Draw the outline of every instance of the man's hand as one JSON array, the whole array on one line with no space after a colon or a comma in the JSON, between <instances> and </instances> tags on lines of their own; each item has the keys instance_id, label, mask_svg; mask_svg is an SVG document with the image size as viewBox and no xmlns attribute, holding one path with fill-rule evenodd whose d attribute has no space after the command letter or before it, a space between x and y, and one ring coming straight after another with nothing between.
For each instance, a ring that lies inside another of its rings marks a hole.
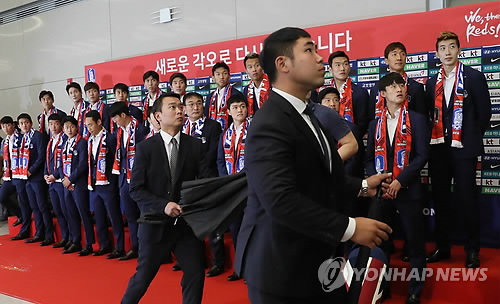
<instances>
[{"instance_id":1,"label":"man's hand","mask_svg":"<svg viewBox=\"0 0 500 304\"><path fill-rule=\"evenodd\" d=\"M370 197L374 197L377 193L377 187L382 184L382 189L384 194L386 190L385 188L384 190L384 185L383 181L391 177L393 173L384 173L380 174L376 174L369 177L366 180L368 184L368 196Z\"/></svg>"},{"instance_id":2,"label":"man's hand","mask_svg":"<svg viewBox=\"0 0 500 304\"><path fill-rule=\"evenodd\" d=\"M72 185L69 179L68 178L64 178L62 182L64 187L70 190L71 190L70 187L71 185L72 187Z\"/></svg>"},{"instance_id":3,"label":"man's hand","mask_svg":"<svg viewBox=\"0 0 500 304\"><path fill-rule=\"evenodd\" d=\"M394 199L397 198L397 195L402 186L401 186L400 182L396 179L395 180L391 182L387 190L387 194Z\"/></svg>"},{"instance_id":4,"label":"man's hand","mask_svg":"<svg viewBox=\"0 0 500 304\"><path fill-rule=\"evenodd\" d=\"M356 228L351 240L356 243L373 249L381 244L383 240L388 240L388 234L392 233L392 229L386 224L375 220L361 217L355 218L356 224Z\"/></svg>"},{"instance_id":5,"label":"man's hand","mask_svg":"<svg viewBox=\"0 0 500 304\"><path fill-rule=\"evenodd\" d=\"M164 211L165 213L166 214L171 217L176 217L182 214L182 210L181 206L174 202L169 202L166 206Z\"/></svg>"},{"instance_id":6,"label":"man's hand","mask_svg":"<svg viewBox=\"0 0 500 304\"><path fill-rule=\"evenodd\" d=\"M56 180L54 176L52 175L48 176L46 176L46 179L45 177L47 184L51 184L55 182Z\"/></svg>"},{"instance_id":7,"label":"man's hand","mask_svg":"<svg viewBox=\"0 0 500 304\"><path fill-rule=\"evenodd\" d=\"M48 178L50 177L48 175L44 175L44 179L48 185L49 183L50 185L50 182Z\"/></svg>"},{"instance_id":8,"label":"man's hand","mask_svg":"<svg viewBox=\"0 0 500 304\"><path fill-rule=\"evenodd\" d=\"M27 172L27 176L28 178L32 175L31 174L28 170Z\"/></svg>"}]
</instances>

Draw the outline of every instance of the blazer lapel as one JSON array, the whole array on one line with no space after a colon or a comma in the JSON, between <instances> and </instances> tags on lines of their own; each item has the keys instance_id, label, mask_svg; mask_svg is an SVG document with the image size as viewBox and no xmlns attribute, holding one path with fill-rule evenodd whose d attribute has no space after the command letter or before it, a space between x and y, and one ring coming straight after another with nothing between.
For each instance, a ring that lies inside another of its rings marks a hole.
<instances>
[{"instance_id":1,"label":"blazer lapel","mask_svg":"<svg viewBox=\"0 0 500 304\"><path fill-rule=\"evenodd\" d=\"M295 124L297 128L308 140L322 159L326 158L325 156L318 140L318 139L304 119L288 101L280 95L271 90L271 95L275 95L277 96L276 100L283 110L290 115ZM325 160L321 162L325 165Z\"/></svg>"},{"instance_id":2,"label":"blazer lapel","mask_svg":"<svg viewBox=\"0 0 500 304\"><path fill-rule=\"evenodd\" d=\"M178 154L177 166L175 174L175 181L178 181L184 165L186 156L186 149L187 141L189 136L184 134L181 132Z\"/></svg>"},{"instance_id":3,"label":"blazer lapel","mask_svg":"<svg viewBox=\"0 0 500 304\"><path fill-rule=\"evenodd\" d=\"M158 133L152 137L155 139L152 143L156 146L154 150L158 151L159 157L159 163L162 163L164 167L164 172L165 172L167 176L168 182L170 182L171 178L168 155L165 146L163 139L160 134L161 133Z\"/></svg>"}]
</instances>

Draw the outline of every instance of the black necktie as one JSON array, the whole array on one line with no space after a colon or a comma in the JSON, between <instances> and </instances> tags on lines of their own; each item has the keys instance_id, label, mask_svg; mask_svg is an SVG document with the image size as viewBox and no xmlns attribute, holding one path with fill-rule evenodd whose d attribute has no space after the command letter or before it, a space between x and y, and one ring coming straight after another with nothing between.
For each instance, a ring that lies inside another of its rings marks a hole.
<instances>
[{"instance_id":1,"label":"black necktie","mask_svg":"<svg viewBox=\"0 0 500 304\"><path fill-rule=\"evenodd\" d=\"M318 135L319 141L323 151L324 161L329 171L330 169L330 158L328 152L327 144L322 134L320 126L318 121L314 114L313 115L312 107L308 105L304 111L304 114L308 115L311 120L313 126L316 131L317 135Z\"/></svg>"},{"instance_id":2,"label":"black necktie","mask_svg":"<svg viewBox=\"0 0 500 304\"><path fill-rule=\"evenodd\" d=\"M171 139L171 143L170 162L171 179L172 187L175 183L176 169L177 165L178 155L178 147L177 140L174 138Z\"/></svg>"}]
</instances>

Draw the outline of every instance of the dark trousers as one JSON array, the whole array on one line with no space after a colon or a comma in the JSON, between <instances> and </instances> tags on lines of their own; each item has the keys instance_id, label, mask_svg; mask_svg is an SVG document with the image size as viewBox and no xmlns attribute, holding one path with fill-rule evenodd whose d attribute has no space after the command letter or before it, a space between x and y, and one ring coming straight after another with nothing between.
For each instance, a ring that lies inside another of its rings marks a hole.
<instances>
[{"instance_id":1,"label":"dark trousers","mask_svg":"<svg viewBox=\"0 0 500 304\"><path fill-rule=\"evenodd\" d=\"M397 210L402 226L406 243L405 243L410 259L410 267L418 272L419 277L422 278L423 271L426 266L426 261L424 232L425 223L422 211L423 205L422 200L414 200L408 199L400 192L397 199L391 200L378 200L374 202L383 204L382 208L384 216L381 220L391 226L396 222ZM424 281L416 279L412 277L409 284L408 293L420 295L424 285ZM390 263L392 239L383 243L381 247L384 251Z\"/></svg>"},{"instance_id":2,"label":"dark trousers","mask_svg":"<svg viewBox=\"0 0 500 304\"><path fill-rule=\"evenodd\" d=\"M224 235L222 234L211 233L208 238L209 242L210 249L212 253L212 266L217 266L223 269L224 269L225 261Z\"/></svg>"},{"instance_id":3,"label":"dark trousers","mask_svg":"<svg viewBox=\"0 0 500 304\"><path fill-rule=\"evenodd\" d=\"M78 186L75 186L75 190L71 191L65 188L65 202L67 206L68 215L69 213L72 220L68 220L70 228L70 231L73 243L81 243L81 223L83 223L85 234L85 238L86 246L89 246L95 243L95 239L89 204L89 196L87 188L82 189Z\"/></svg>"},{"instance_id":4,"label":"dark trousers","mask_svg":"<svg viewBox=\"0 0 500 304\"><path fill-rule=\"evenodd\" d=\"M129 188L129 184L126 182L120 186L120 203L124 211L125 216L127 220L131 242L132 249L136 251L139 249L139 244L137 235L138 231L138 225L137 220L140 216L140 210L139 210L136 202L130 197Z\"/></svg>"},{"instance_id":5,"label":"dark trousers","mask_svg":"<svg viewBox=\"0 0 500 304\"><path fill-rule=\"evenodd\" d=\"M337 303L342 304L346 303L347 299L347 290L343 287L337 289L331 292L325 292L324 294L308 297L295 298L271 294L263 291L250 285L247 285L248 291L248 295L249 299L252 304L303 304L307 303L322 304L333 304Z\"/></svg>"},{"instance_id":6,"label":"dark trousers","mask_svg":"<svg viewBox=\"0 0 500 304\"><path fill-rule=\"evenodd\" d=\"M465 245L464 247L466 252L479 252L480 220L480 212L477 195L478 188L476 184L476 174L477 158L467 159L457 159L453 156L452 149L444 144L431 146L431 152L429 162L429 166L432 188L432 197L434 202L436 217L436 238L437 248L446 251L450 249L450 236L453 229L458 222L465 230ZM453 197L450 190L452 177L454 180L454 190L455 194Z\"/></svg>"},{"instance_id":7,"label":"dark trousers","mask_svg":"<svg viewBox=\"0 0 500 304\"><path fill-rule=\"evenodd\" d=\"M156 228L160 225L139 224L139 236L140 247L138 263L135 274L131 278L124 296L121 303L127 304L134 303L138 303L145 293L150 284L156 275L165 257L172 251L173 251L183 271L183 276L181 281L183 301L184 304L190 304L201 303L202 299L205 274L204 271L204 250L203 242L196 238L192 230L183 220L179 220L179 223L175 226L165 227L164 232L159 241L152 241L152 234L159 232Z\"/></svg>"},{"instance_id":8,"label":"dark trousers","mask_svg":"<svg viewBox=\"0 0 500 304\"><path fill-rule=\"evenodd\" d=\"M100 248L111 248L111 246L107 224L107 218L108 214L111 222L114 237L116 241L115 248L123 250L124 248L124 233L122 217L118 199L116 189L109 189L103 190L102 188L112 186L94 186L95 191L90 191L90 201L94 207L94 213L96 221L96 225L97 237L99 242Z\"/></svg>"},{"instance_id":9,"label":"dark trousers","mask_svg":"<svg viewBox=\"0 0 500 304\"><path fill-rule=\"evenodd\" d=\"M22 215L20 207L14 202L16 201L11 200L10 197L13 193L16 193L16 188L12 181L4 181L2 185L0 187L0 205L4 206L7 210L19 218L22 218Z\"/></svg>"},{"instance_id":10,"label":"dark trousers","mask_svg":"<svg viewBox=\"0 0 500 304\"><path fill-rule=\"evenodd\" d=\"M61 232L61 236L62 240L69 240L69 230L68 223L66 219L67 210L66 212L66 206L64 202L64 186L59 182L55 182L49 185L49 194L53 208L53 210L57 218L59 227Z\"/></svg>"},{"instance_id":11,"label":"dark trousers","mask_svg":"<svg viewBox=\"0 0 500 304\"><path fill-rule=\"evenodd\" d=\"M27 234L30 232L31 220L32 211L29 202L28 196L26 190L26 180L14 179L13 178L12 182L16 188L16 192L17 191L23 220L21 229L19 234ZM38 234L42 231L37 231Z\"/></svg>"}]
</instances>

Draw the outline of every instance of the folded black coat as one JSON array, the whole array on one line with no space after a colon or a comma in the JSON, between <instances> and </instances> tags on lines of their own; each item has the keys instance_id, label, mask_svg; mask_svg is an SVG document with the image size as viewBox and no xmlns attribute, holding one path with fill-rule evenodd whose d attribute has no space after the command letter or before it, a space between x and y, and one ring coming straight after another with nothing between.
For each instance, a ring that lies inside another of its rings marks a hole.
<instances>
[{"instance_id":1,"label":"folded black coat","mask_svg":"<svg viewBox=\"0 0 500 304\"><path fill-rule=\"evenodd\" d=\"M227 230L230 224L240 216L246 206L248 191L246 172L242 172L226 176L189 181L182 184L180 204L183 210L182 218L188 223L197 237L202 240L206 238L210 234L214 232L218 235L224 234Z\"/></svg>"}]
</instances>

